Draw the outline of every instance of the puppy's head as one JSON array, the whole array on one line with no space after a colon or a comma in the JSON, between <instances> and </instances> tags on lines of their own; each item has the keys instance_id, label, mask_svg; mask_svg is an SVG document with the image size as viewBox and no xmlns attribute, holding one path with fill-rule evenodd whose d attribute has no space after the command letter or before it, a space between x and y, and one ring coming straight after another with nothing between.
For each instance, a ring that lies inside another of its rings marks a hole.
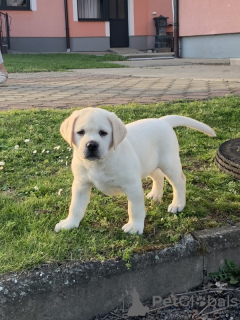
<instances>
[{"instance_id":1,"label":"puppy's head","mask_svg":"<svg viewBox=\"0 0 240 320\"><path fill-rule=\"evenodd\" d=\"M119 118L115 114L102 109L90 108L86 108L79 111L74 111L71 116L62 123L60 130L62 136L70 145L78 150L78 154L81 159L86 159L92 161L102 159L107 156L109 149L113 148L116 149L119 143L125 138L127 131L125 126Z\"/></svg>"}]
</instances>

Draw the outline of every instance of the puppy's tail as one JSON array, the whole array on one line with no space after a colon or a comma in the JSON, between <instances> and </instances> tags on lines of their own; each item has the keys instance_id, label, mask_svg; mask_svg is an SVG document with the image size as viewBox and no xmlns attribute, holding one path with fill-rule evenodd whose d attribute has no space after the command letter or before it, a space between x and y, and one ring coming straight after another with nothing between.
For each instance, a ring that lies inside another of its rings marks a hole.
<instances>
[{"instance_id":1,"label":"puppy's tail","mask_svg":"<svg viewBox=\"0 0 240 320\"><path fill-rule=\"evenodd\" d=\"M172 128L180 126L185 126L196 130L204 133L212 137L216 137L214 130L207 125L203 123L188 117L175 115L170 115L162 117L159 119L166 121Z\"/></svg>"}]
</instances>

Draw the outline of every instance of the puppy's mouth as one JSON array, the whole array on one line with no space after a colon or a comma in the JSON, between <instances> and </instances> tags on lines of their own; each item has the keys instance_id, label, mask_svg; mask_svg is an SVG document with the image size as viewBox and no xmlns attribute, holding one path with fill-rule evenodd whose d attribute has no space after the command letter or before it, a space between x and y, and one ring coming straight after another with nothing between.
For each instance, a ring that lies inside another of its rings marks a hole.
<instances>
[{"instance_id":1,"label":"puppy's mouth","mask_svg":"<svg viewBox=\"0 0 240 320\"><path fill-rule=\"evenodd\" d=\"M85 159L91 161L95 161L100 159L101 158L97 155L85 155Z\"/></svg>"},{"instance_id":2,"label":"puppy's mouth","mask_svg":"<svg viewBox=\"0 0 240 320\"><path fill-rule=\"evenodd\" d=\"M87 150L84 152L84 158L87 160L91 161L95 161L100 159L99 153L97 151L93 151Z\"/></svg>"}]
</instances>

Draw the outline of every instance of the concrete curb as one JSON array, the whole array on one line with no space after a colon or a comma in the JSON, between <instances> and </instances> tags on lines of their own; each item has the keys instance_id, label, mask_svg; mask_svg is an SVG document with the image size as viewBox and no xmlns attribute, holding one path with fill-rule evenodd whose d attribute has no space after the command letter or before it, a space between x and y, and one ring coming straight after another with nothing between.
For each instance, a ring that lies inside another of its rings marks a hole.
<instances>
[{"instance_id":1,"label":"concrete curb","mask_svg":"<svg viewBox=\"0 0 240 320\"><path fill-rule=\"evenodd\" d=\"M224 265L226 259L233 260L236 264L240 265L240 224L233 226L200 231L188 236L175 246L162 250L150 252L140 255L134 255L131 261L131 268L127 268L124 261L90 262L85 263L77 262L60 266L47 266L40 269L28 272L5 274L0 276L0 319L5 320L34 320L86 320L91 319L98 314L104 314L122 305L122 300L126 303L131 302L131 295L134 289L138 291L141 301L151 300L153 296L165 296L171 293L185 292L203 283L204 279L209 272L218 271L218 268Z\"/></svg>"}]
</instances>

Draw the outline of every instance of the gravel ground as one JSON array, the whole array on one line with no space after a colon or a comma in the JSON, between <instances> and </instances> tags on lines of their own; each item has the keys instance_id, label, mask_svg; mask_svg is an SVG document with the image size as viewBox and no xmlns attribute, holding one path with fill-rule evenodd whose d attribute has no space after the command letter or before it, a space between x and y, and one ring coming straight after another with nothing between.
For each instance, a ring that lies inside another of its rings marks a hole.
<instances>
[{"instance_id":1,"label":"gravel ground","mask_svg":"<svg viewBox=\"0 0 240 320\"><path fill-rule=\"evenodd\" d=\"M173 294L164 298L160 302L160 297L156 298L156 303L153 307L153 301L148 301L142 304L139 299L139 295L136 291L133 295L133 301L131 306L125 306L124 311L122 307L114 310L106 315L100 315L92 320L116 320L121 319L138 320L136 319L147 320L161 319L164 320L188 320L192 319L199 320L240 320L240 285L233 287L228 287L228 285L218 282L214 283L209 283L200 288L197 289L190 292L179 294Z\"/></svg>"}]
</instances>

